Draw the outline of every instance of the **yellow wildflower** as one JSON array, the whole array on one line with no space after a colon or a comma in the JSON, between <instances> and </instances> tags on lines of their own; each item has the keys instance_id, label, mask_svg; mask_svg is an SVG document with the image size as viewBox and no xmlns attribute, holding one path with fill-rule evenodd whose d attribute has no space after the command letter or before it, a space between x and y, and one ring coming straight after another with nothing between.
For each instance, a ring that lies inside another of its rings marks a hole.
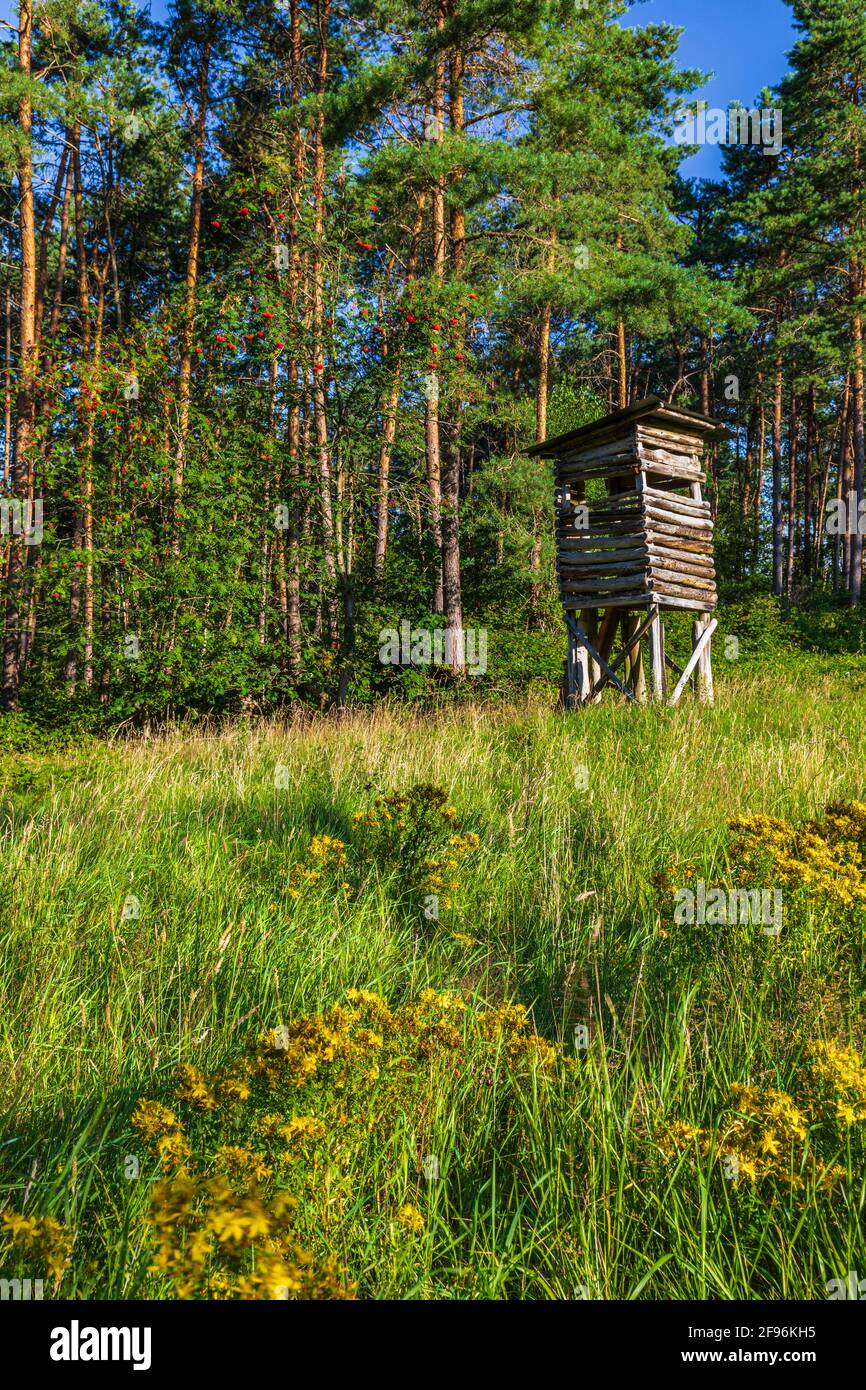
<instances>
[{"instance_id":1,"label":"yellow wildflower","mask_svg":"<svg viewBox=\"0 0 866 1390\"><path fill-rule=\"evenodd\" d=\"M397 1219L401 1226L411 1234L416 1235L421 1233L425 1228L425 1221L423 1215L414 1205L407 1203L400 1207Z\"/></svg>"}]
</instances>

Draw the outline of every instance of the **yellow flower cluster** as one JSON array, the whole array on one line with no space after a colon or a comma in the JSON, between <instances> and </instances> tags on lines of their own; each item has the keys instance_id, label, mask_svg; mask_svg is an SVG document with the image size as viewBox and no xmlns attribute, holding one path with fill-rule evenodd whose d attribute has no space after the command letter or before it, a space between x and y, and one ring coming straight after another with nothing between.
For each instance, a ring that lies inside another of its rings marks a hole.
<instances>
[{"instance_id":1,"label":"yellow flower cluster","mask_svg":"<svg viewBox=\"0 0 866 1390\"><path fill-rule=\"evenodd\" d=\"M296 899L300 898L304 889L340 878L343 891L350 892L350 885L342 875L348 866L345 842L325 834L312 837L306 852L311 863L298 863L293 866L289 875L286 887L290 896Z\"/></svg>"},{"instance_id":2,"label":"yellow flower cluster","mask_svg":"<svg viewBox=\"0 0 866 1390\"><path fill-rule=\"evenodd\" d=\"M312 837L305 858L290 869L286 881L286 892L296 900L315 887L338 885L349 896L366 877L384 875L402 898L433 894L442 895L441 907L450 908L460 883L455 873L465 856L478 850L481 841L475 832L461 832L457 824L457 811L442 788L424 783L376 797L369 807L355 812L352 819L358 833L350 851L343 841L325 834Z\"/></svg>"},{"instance_id":3,"label":"yellow flower cluster","mask_svg":"<svg viewBox=\"0 0 866 1390\"><path fill-rule=\"evenodd\" d=\"M810 1050L811 1067L815 1083L826 1105L835 1107L835 1117L839 1123L847 1127L866 1119L866 1069L855 1051L831 1040L812 1043Z\"/></svg>"},{"instance_id":4,"label":"yellow flower cluster","mask_svg":"<svg viewBox=\"0 0 866 1390\"><path fill-rule=\"evenodd\" d=\"M243 1298L351 1296L351 1289L335 1264L325 1259L334 1216L358 1206L357 1173L369 1172L368 1150L424 1105L426 1096L449 1076L460 1076L466 1065L510 1066L518 1078L526 1064L547 1069L562 1058L558 1050L532 1031L526 1009L513 1003L476 1014L459 995L427 988L413 1002L394 1007L372 990L351 989L344 1003L293 1020L266 1033L246 1053L212 1075L182 1066L175 1096L183 1116L156 1100L140 1099L132 1122L161 1161L163 1178L154 1185L150 1215L155 1245L152 1272L169 1280L177 1297ZM370 1192L366 1201L395 1211L397 1225L414 1237L426 1230L423 1212L406 1198L405 1179L395 1175L400 1193ZM313 1251L300 1250L289 1229L295 1201L304 1199L305 1230L312 1221Z\"/></svg>"},{"instance_id":5,"label":"yellow flower cluster","mask_svg":"<svg viewBox=\"0 0 866 1390\"><path fill-rule=\"evenodd\" d=\"M395 883L403 895L440 895L440 907L447 909L453 907L453 896L460 885L455 873L464 856L479 849L480 841L476 832L459 832L456 810L443 789L431 784L417 784L404 791L395 791L376 799L368 809L355 813L354 822L362 832L361 849L369 869L392 872Z\"/></svg>"},{"instance_id":6,"label":"yellow flower cluster","mask_svg":"<svg viewBox=\"0 0 866 1390\"><path fill-rule=\"evenodd\" d=\"M480 1014L477 1018L478 1029L482 1037L501 1044L509 1060L513 1062L525 1059L545 1067L551 1067L561 1055L558 1049L541 1036L530 1030L530 1019L524 1005L514 1003L503 1005L491 1012Z\"/></svg>"},{"instance_id":7,"label":"yellow flower cluster","mask_svg":"<svg viewBox=\"0 0 866 1390\"><path fill-rule=\"evenodd\" d=\"M185 1101L201 1111L208 1111L216 1109L218 1102L200 1070L190 1064L182 1064L179 1069L179 1084L173 1093L175 1098Z\"/></svg>"},{"instance_id":8,"label":"yellow flower cluster","mask_svg":"<svg viewBox=\"0 0 866 1390\"><path fill-rule=\"evenodd\" d=\"M282 1115L269 1113L263 1116L258 1122L257 1127L263 1135L269 1138L282 1137L290 1147L280 1156L283 1162L292 1161L302 1150L304 1143L323 1139L327 1131L324 1123L316 1117L303 1115L291 1117L287 1122Z\"/></svg>"},{"instance_id":9,"label":"yellow flower cluster","mask_svg":"<svg viewBox=\"0 0 866 1390\"><path fill-rule=\"evenodd\" d=\"M821 896L846 908L866 904L866 803L834 803L827 807L823 819L807 823L798 828L785 821L767 816L737 817L728 822L736 838L729 848L728 859L735 878L751 879L760 874L765 881L770 874L775 885L799 888L810 894Z\"/></svg>"},{"instance_id":10,"label":"yellow flower cluster","mask_svg":"<svg viewBox=\"0 0 866 1390\"><path fill-rule=\"evenodd\" d=\"M263 1156L251 1148L239 1145L222 1145L216 1151L214 1157L217 1167L236 1179L243 1179L258 1183L264 1182L272 1176L273 1169L265 1160Z\"/></svg>"},{"instance_id":11,"label":"yellow flower cluster","mask_svg":"<svg viewBox=\"0 0 866 1390\"><path fill-rule=\"evenodd\" d=\"M457 931L451 933L451 937L460 945L468 949L479 944L478 940L463 932Z\"/></svg>"},{"instance_id":12,"label":"yellow flower cluster","mask_svg":"<svg viewBox=\"0 0 866 1390\"><path fill-rule=\"evenodd\" d=\"M416 1235L421 1234L425 1228L425 1221L423 1215L415 1205L407 1203L400 1207L397 1219L399 1223L409 1234Z\"/></svg>"},{"instance_id":13,"label":"yellow flower cluster","mask_svg":"<svg viewBox=\"0 0 866 1390\"><path fill-rule=\"evenodd\" d=\"M433 818L450 825L457 819L457 809L449 803L446 791L431 784L417 784L405 792L394 791L376 799L368 809L354 813L354 823L371 829L389 827L403 830Z\"/></svg>"},{"instance_id":14,"label":"yellow flower cluster","mask_svg":"<svg viewBox=\"0 0 866 1390\"><path fill-rule=\"evenodd\" d=\"M346 856L344 843L338 839L325 835L313 837L308 848L308 852L311 857L329 866L345 867L348 861Z\"/></svg>"},{"instance_id":15,"label":"yellow flower cluster","mask_svg":"<svg viewBox=\"0 0 866 1390\"><path fill-rule=\"evenodd\" d=\"M25 1215L7 1210L0 1217L0 1232L12 1247L43 1263L50 1278L59 1283L70 1261L73 1241L69 1233L57 1219L51 1216ZM2 1258L3 1253L0 1249L0 1263L4 1262Z\"/></svg>"},{"instance_id":16,"label":"yellow flower cluster","mask_svg":"<svg viewBox=\"0 0 866 1390\"><path fill-rule=\"evenodd\" d=\"M825 836L836 842L856 842L862 845L866 844L866 803L858 801L830 803L826 808L822 829Z\"/></svg>"},{"instance_id":17,"label":"yellow flower cluster","mask_svg":"<svg viewBox=\"0 0 866 1390\"><path fill-rule=\"evenodd\" d=\"M455 876L462 860L465 856L478 850L480 843L479 836L473 832L451 835L448 840L448 852L445 858L428 860L425 865L424 891L428 893L439 893L444 891L447 895L442 900L442 907L446 909L453 907L452 895L460 889L460 880Z\"/></svg>"},{"instance_id":18,"label":"yellow flower cluster","mask_svg":"<svg viewBox=\"0 0 866 1390\"><path fill-rule=\"evenodd\" d=\"M829 1152L838 1152L839 1130L866 1120L866 1069L856 1053L834 1041L810 1043L804 1065L795 1078L796 1096L775 1088L741 1084L732 1085L729 1113L715 1129L702 1129L682 1121L675 1122L657 1135L661 1151L668 1160L692 1146L705 1158L711 1157L723 1166L726 1175L736 1183L771 1179L801 1190L810 1176L821 1189L832 1189L847 1177L846 1170L821 1154L823 1139Z\"/></svg>"},{"instance_id":19,"label":"yellow flower cluster","mask_svg":"<svg viewBox=\"0 0 866 1390\"><path fill-rule=\"evenodd\" d=\"M149 1217L157 1243L150 1270L171 1280L176 1298L186 1299L195 1297L255 1299L304 1298L353 1298L353 1290L344 1281L335 1259L327 1257L318 1263L291 1238L290 1227L297 1203L291 1195L280 1191L269 1199L253 1183L248 1186L243 1177L231 1183L222 1175L209 1179L180 1175L154 1185ZM232 1165L250 1175L253 1166L246 1157ZM216 1157L226 1157L226 1149L220 1149Z\"/></svg>"},{"instance_id":20,"label":"yellow flower cluster","mask_svg":"<svg viewBox=\"0 0 866 1390\"><path fill-rule=\"evenodd\" d=\"M191 1152L182 1127L175 1112L155 1100L140 1099L130 1122L138 1129L144 1140L149 1143L165 1168L170 1169L178 1167L186 1161Z\"/></svg>"}]
</instances>

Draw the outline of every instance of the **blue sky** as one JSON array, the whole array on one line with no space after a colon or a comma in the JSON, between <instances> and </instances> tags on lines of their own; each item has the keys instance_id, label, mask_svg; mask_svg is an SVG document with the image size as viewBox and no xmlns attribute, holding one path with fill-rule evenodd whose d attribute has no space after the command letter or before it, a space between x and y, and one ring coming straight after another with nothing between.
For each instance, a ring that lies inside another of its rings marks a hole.
<instances>
[{"instance_id":1,"label":"blue sky","mask_svg":"<svg viewBox=\"0 0 866 1390\"><path fill-rule=\"evenodd\" d=\"M698 94L713 107L725 108L738 99L750 107L762 87L776 85L787 71L786 53L792 48L797 37L791 22L791 10L784 0L646 0L634 6L622 22L627 25L644 25L651 22L667 22L686 29L679 43L679 58L681 67L693 67L716 75ZM685 177L716 177L722 160L719 147L707 145L680 166Z\"/></svg>"}]
</instances>

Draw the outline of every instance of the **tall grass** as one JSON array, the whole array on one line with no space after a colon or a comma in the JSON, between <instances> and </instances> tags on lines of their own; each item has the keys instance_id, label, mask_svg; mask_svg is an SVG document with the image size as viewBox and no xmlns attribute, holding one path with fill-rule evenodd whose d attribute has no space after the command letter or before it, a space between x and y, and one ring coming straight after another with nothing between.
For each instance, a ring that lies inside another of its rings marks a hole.
<instances>
[{"instance_id":1,"label":"tall grass","mask_svg":"<svg viewBox=\"0 0 866 1390\"><path fill-rule=\"evenodd\" d=\"M709 1159L662 1160L653 1136L676 1118L712 1128L734 1080L787 1086L810 1036L862 1042L862 976L849 936L830 915L786 943L722 941L689 957L665 955L650 878L672 860L691 860L708 882L723 875L727 817L759 812L802 821L831 800L864 795L863 683L816 677L723 684L715 708L635 709L609 703L570 717L535 706L457 709L432 719L401 711L94 744L74 753L7 758L2 774L2 928L0 932L0 1198L11 1209L57 1214L77 1237L63 1293L136 1297L165 1290L149 1273L144 1213L156 1164L144 1157L139 1181L124 1178L124 1156L142 1151L128 1121L138 1096L168 1095L179 1062L213 1071L237 1054L254 1034L338 1001L350 986L375 990L398 1004L430 987L460 991L469 1002L522 1000L540 1032L573 1054L575 1026L588 1026L591 1045L561 1083L483 1083L483 1065L467 1043L467 1065L449 1086L431 1085L424 1106L369 1146L350 1211L324 1228L315 1193L298 1218L311 1243L334 1249L363 1296L434 1297L765 1298L822 1297L826 1280L866 1266L863 1230L864 1176L855 1148L842 1195L811 1190L785 1196L722 1182ZM455 907L431 922L401 901L400 864L381 864L355 897L286 894L286 875L316 833L353 843L353 815L380 791L420 781L443 785L482 847L465 868ZM425 1204L424 1237L401 1242L390 1219L398 1197ZM440 1155L441 1179L425 1186L417 1171L419 1151Z\"/></svg>"}]
</instances>

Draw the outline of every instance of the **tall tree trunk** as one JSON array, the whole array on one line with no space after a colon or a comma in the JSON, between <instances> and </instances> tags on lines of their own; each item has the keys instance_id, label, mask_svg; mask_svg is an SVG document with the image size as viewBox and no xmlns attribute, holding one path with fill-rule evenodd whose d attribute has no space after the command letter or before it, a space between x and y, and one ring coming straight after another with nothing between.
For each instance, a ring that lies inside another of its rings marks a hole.
<instances>
[{"instance_id":1,"label":"tall tree trunk","mask_svg":"<svg viewBox=\"0 0 866 1390\"><path fill-rule=\"evenodd\" d=\"M546 439L549 392L550 338L552 304L547 300L542 307L539 327L535 422L535 442L542 442ZM532 545L530 557L530 569L531 573L528 596L529 627L537 627L540 621L540 607L542 590L541 567L543 514L538 507L533 507L532 520ZM554 228L546 258L546 269L550 275L555 270L557 234ZM544 462L539 459L539 468L544 468Z\"/></svg>"},{"instance_id":2,"label":"tall tree trunk","mask_svg":"<svg viewBox=\"0 0 866 1390\"><path fill-rule=\"evenodd\" d=\"M760 548L760 538L761 518L764 484L766 453L766 421L764 400L763 395L764 377L762 371L758 376L759 413L758 438L758 461L754 503L753 532L752 537L753 555L756 561Z\"/></svg>"},{"instance_id":3,"label":"tall tree trunk","mask_svg":"<svg viewBox=\"0 0 866 1390\"><path fill-rule=\"evenodd\" d=\"M448 413L444 471L443 475L442 520L443 594L452 674L461 675L465 672L465 658L462 610L462 590L459 531L462 409L463 404L460 398L458 380L453 382L451 390L452 399ZM464 125L463 93L464 59L462 52L456 47L450 53L449 122L453 137L462 137ZM453 278L458 285L463 278L465 255L465 213L461 204L455 200L450 219L450 228ZM462 177L462 170L452 170L452 186L458 193ZM462 328L457 328L454 335L454 343L463 350Z\"/></svg>"},{"instance_id":4,"label":"tall tree trunk","mask_svg":"<svg viewBox=\"0 0 866 1390\"><path fill-rule=\"evenodd\" d=\"M97 269L97 307L91 366L91 407L89 411L81 462L82 510L82 536L84 552L83 655L83 678L88 689L93 683L94 608L94 576L93 457L98 395L101 382L101 359L105 301L105 287L110 258L106 256L102 269Z\"/></svg>"},{"instance_id":5,"label":"tall tree trunk","mask_svg":"<svg viewBox=\"0 0 866 1390\"><path fill-rule=\"evenodd\" d=\"M854 466L853 433L853 378L849 377L846 386L846 412L840 451L839 468L839 495L848 517L848 505L853 486ZM850 589L851 561L851 535L846 525L839 538L841 542L840 550L839 581L840 587L846 590Z\"/></svg>"},{"instance_id":6,"label":"tall tree trunk","mask_svg":"<svg viewBox=\"0 0 866 1390\"><path fill-rule=\"evenodd\" d=\"M314 422L319 475L323 554L328 582L328 592L325 598L330 645L335 648L338 642L337 571L330 451L326 410L327 396L324 333L324 243L325 223L324 200L326 163L324 110L321 106L314 120L313 222L312 295L313 384ZM324 98L328 67L328 26L331 0L317 0L318 52L316 90L320 100Z\"/></svg>"},{"instance_id":7,"label":"tall tree trunk","mask_svg":"<svg viewBox=\"0 0 866 1390\"><path fill-rule=\"evenodd\" d=\"M81 122L75 122L70 137L73 174L73 195L75 234L75 249L79 328L81 347L81 367L79 385L77 434L89 428L89 422L82 422L82 412L85 408L85 395L84 388L90 351L91 327L87 253L86 249L80 148ZM74 693L78 672L81 604L81 579L79 565L75 563L70 578L69 617L70 642L66 657L64 675L68 695ZM73 549L78 553L83 547L83 512L80 499L76 504Z\"/></svg>"},{"instance_id":8,"label":"tall tree trunk","mask_svg":"<svg viewBox=\"0 0 866 1390\"><path fill-rule=\"evenodd\" d=\"M783 354L777 351L775 363L772 434L772 593L777 596L782 594L784 585L783 492L782 485L782 414L783 392Z\"/></svg>"},{"instance_id":9,"label":"tall tree trunk","mask_svg":"<svg viewBox=\"0 0 866 1390\"><path fill-rule=\"evenodd\" d=\"M676 378L670 394L670 400L675 400L683 394L686 372L686 357L684 345L678 340L674 345L676 368Z\"/></svg>"},{"instance_id":10,"label":"tall tree trunk","mask_svg":"<svg viewBox=\"0 0 866 1390\"><path fill-rule=\"evenodd\" d=\"M91 316L88 277L88 264L85 243L85 231L83 193L80 151L81 128L80 122L76 122L71 132L72 153L76 264L78 295L79 327L82 351L82 359L86 361L89 354L91 334Z\"/></svg>"},{"instance_id":11,"label":"tall tree trunk","mask_svg":"<svg viewBox=\"0 0 866 1390\"><path fill-rule=\"evenodd\" d=\"M48 328L49 350L52 345L59 329L62 310L68 248L69 217L73 178L72 163L70 158L65 185L58 244L58 257L53 290L51 309Z\"/></svg>"},{"instance_id":12,"label":"tall tree trunk","mask_svg":"<svg viewBox=\"0 0 866 1390\"><path fill-rule=\"evenodd\" d=\"M37 334L41 343L40 360L42 377L50 381L55 354L56 340L60 325L65 283L73 173L69 132L61 164L64 170L63 195L58 242L58 250L47 332L42 329L43 308L47 289L47 255L43 254L51 224L56 213L57 201L55 196L44 225L37 283ZM32 568L29 616L20 649L20 663L22 678L26 673L34 643L39 616L39 573L42 567L41 547ZM50 384L41 392L37 405L37 415L47 426L55 399L56 388ZM50 444L51 428L44 428L39 447L39 464L42 469Z\"/></svg>"},{"instance_id":13,"label":"tall tree trunk","mask_svg":"<svg viewBox=\"0 0 866 1390\"><path fill-rule=\"evenodd\" d=\"M375 584L381 583L384 573L389 527L390 481L390 465L396 429L401 377L400 364L398 360L394 366L389 387L383 404L382 419L382 436L378 459L376 497L376 530L373 560L373 580Z\"/></svg>"},{"instance_id":14,"label":"tall tree trunk","mask_svg":"<svg viewBox=\"0 0 866 1390\"><path fill-rule=\"evenodd\" d=\"M19 374L15 413L15 437L11 471L12 492L22 505L31 497L31 468L30 451L35 420L35 403L37 363L36 322L36 282L37 272L34 203L32 176L32 107L31 94L32 0L21 0L19 14L18 70L21 92L18 105L19 145L18 165L21 272L19 321ZM7 594L3 662L3 695L5 708L12 711L18 707L20 692L20 629L25 557L25 537L13 535L10 540L6 577Z\"/></svg>"},{"instance_id":15,"label":"tall tree trunk","mask_svg":"<svg viewBox=\"0 0 866 1390\"><path fill-rule=\"evenodd\" d=\"M789 475L788 510L787 522L788 526L787 556L786 563L786 593L789 599L792 595L794 587L797 527L797 476L799 429L799 417L796 387L792 382L789 421L789 443L788 447Z\"/></svg>"},{"instance_id":16,"label":"tall tree trunk","mask_svg":"<svg viewBox=\"0 0 866 1390\"><path fill-rule=\"evenodd\" d=\"M297 326L302 278L302 262L299 231L306 166L303 127L299 112L302 91L300 0L290 0L290 70L291 100L295 109L292 128L292 175L289 218L289 304L291 349L287 365L288 411L287 429L290 525L284 537L285 545L285 622L289 676L295 681L299 679L301 668L302 640L300 532L300 508L301 378L297 353Z\"/></svg>"},{"instance_id":17,"label":"tall tree trunk","mask_svg":"<svg viewBox=\"0 0 866 1390\"><path fill-rule=\"evenodd\" d=\"M816 463L820 472L820 486L814 530L813 559L813 572L816 580L823 583L825 576L824 543L826 524L826 512L833 461L837 454L839 435L844 438L845 422L845 406L837 415L832 438L826 453L825 461L821 464L821 452L817 429L815 436L815 453ZM833 589L838 588L838 536L835 537L830 559Z\"/></svg>"},{"instance_id":18,"label":"tall tree trunk","mask_svg":"<svg viewBox=\"0 0 866 1390\"><path fill-rule=\"evenodd\" d=\"M741 510L740 519L744 537L746 535L753 499L754 471L754 449L758 418L758 409L756 401L752 406L747 425L743 485L741 500Z\"/></svg>"},{"instance_id":19,"label":"tall tree trunk","mask_svg":"<svg viewBox=\"0 0 866 1390\"><path fill-rule=\"evenodd\" d=\"M272 482L276 489L277 482L273 474L277 427L277 401L278 371L276 358L272 357L268 365L268 434L265 454L264 505L264 518L260 542L260 592L258 621L259 643L262 648L267 647L268 615L268 603L271 584L273 557L271 547L271 537L273 525L273 517L271 508Z\"/></svg>"},{"instance_id":20,"label":"tall tree trunk","mask_svg":"<svg viewBox=\"0 0 866 1390\"><path fill-rule=\"evenodd\" d=\"M67 184L70 150L67 142L60 160L50 203L43 223L39 246L36 288L36 303L35 314L37 342L41 338L44 303L47 284L47 260L51 229L61 197Z\"/></svg>"},{"instance_id":21,"label":"tall tree trunk","mask_svg":"<svg viewBox=\"0 0 866 1390\"><path fill-rule=\"evenodd\" d=\"M710 415L710 381L708 340L706 334L700 334L701 369L701 410L704 415Z\"/></svg>"},{"instance_id":22,"label":"tall tree trunk","mask_svg":"<svg viewBox=\"0 0 866 1390\"><path fill-rule=\"evenodd\" d=\"M539 332L537 372L535 441L540 443L546 438L549 376L551 306L549 301L542 306ZM528 590L528 624L530 628L536 627L540 619L540 604L542 591L541 568L542 542L542 513L538 507L532 507L532 542L530 554L530 578Z\"/></svg>"},{"instance_id":23,"label":"tall tree trunk","mask_svg":"<svg viewBox=\"0 0 866 1390\"><path fill-rule=\"evenodd\" d=\"M381 583L384 573L389 527L390 485L390 466L396 427L401 378L400 353L396 353L392 376L383 405L382 418L382 440L379 452L377 476L376 531L373 560L373 580L375 584ZM413 225L404 283L407 287L415 279L426 197L423 191L417 195L415 219ZM385 338L385 351L387 355L388 343Z\"/></svg>"},{"instance_id":24,"label":"tall tree trunk","mask_svg":"<svg viewBox=\"0 0 866 1390\"><path fill-rule=\"evenodd\" d=\"M803 568L804 577L807 583L811 583L813 579L813 557L812 536L813 514L813 472L812 467L813 455L816 445L815 382L810 380L807 395L807 409L803 483L804 499Z\"/></svg>"},{"instance_id":25,"label":"tall tree trunk","mask_svg":"<svg viewBox=\"0 0 866 1390\"><path fill-rule=\"evenodd\" d=\"M835 499L839 502L845 502L845 454L848 448L848 421L851 414L851 378L847 377L845 381L845 391L842 397L840 440L835 468ZM831 566L833 566L833 591L838 592L844 583L845 565L844 538L838 529L833 538L833 555L831 555Z\"/></svg>"},{"instance_id":26,"label":"tall tree trunk","mask_svg":"<svg viewBox=\"0 0 866 1390\"><path fill-rule=\"evenodd\" d=\"M620 318L617 322L616 331L617 343L618 385L618 404L620 408L624 408L628 402L626 335L624 321ZM623 247L622 232L618 230L616 236L616 248L618 253L622 253Z\"/></svg>"},{"instance_id":27,"label":"tall tree trunk","mask_svg":"<svg viewBox=\"0 0 866 1390\"><path fill-rule=\"evenodd\" d=\"M212 30L204 40L199 73L198 105L194 134L194 158L190 210L190 222L180 342L180 355L178 385L178 430L174 462L174 507L172 548L175 555L179 555L181 547L181 514L190 409L191 376L194 342L204 174L204 164L209 88L209 73L213 39Z\"/></svg>"},{"instance_id":28,"label":"tall tree trunk","mask_svg":"<svg viewBox=\"0 0 866 1390\"><path fill-rule=\"evenodd\" d=\"M13 400L12 381L12 300L11 269L14 251L14 229L10 224L9 235L9 259L5 285L4 348L4 435L3 484L4 490L11 482L11 465L13 448L12 405ZM5 556L3 569L5 574Z\"/></svg>"},{"instance_id":29,"label":"tall tree trunk","mask_svg":"<svg viewBox=\"0 0 866 1390\"><path fill-rule=\"evenodd\" d=\"M852 385L852 426L854 461L853 489L856 500L855 523L852 528L850 552L849 601L851 606L855 606L860 602L862 590L863 538L859 525L860 511L864 496L864 406L863 322L859 313L855 313L852 318L853 360ZM863 275L858 271L855 282L855 291L858 297L863 293Z\"/></svg>"},{"instance_id":30,"label":"tall tree trunk","mask_svg":"<svg viewBox=\"0 0 866 1390\"><path fill-rule=\"evenodd\" d=\"M853 306L851 328L853 345L852 406L851 428L853 451L853 489L856 501L850 543L849 602L852 607L860 603L862 591L863 549L863 536L861 530L861 510L864 499L864 463L866 459L866 442L864 438L864 383L862 297L866 288L866 275L862 254L863 229L862 192L860 184L860 168L861 162L859 136L855 134L852 151L855 174L853 190L854 230L857 247L849 268L850 287ZM859 75L854 81L853 101L858 108L861 103L861 86Z\"/></svg>"},{"instance_id":31,"label":"tall tree trunk","mask_svg":"<svg viewBox=\"0 0 866 1390\"><path fill-rule=\"evenodd\" d=\"M625 327L624 321L620 319L617 323L617 350L618 372L618 406L623 409L628 403L627 368L627 357Z\"/></svg>"},{"instance_id":32,"label":"tall tree trunk","mask_svg":"<svg viewBox=\"0 0 866 1390\"><path fill-rule=\"evenodd\" d=\"M425 405L425 440L426 472L430 525L434 554L434 581L431 607L435 613L444 610L442 557L441 486L441 451L439 421L439 376L434 368L429 374ZM445 179L440 175L434 182L431 201L434 277L441 283L444 279L446 266ZM441 51L436 60L432 105L433 139L438 145L444 141L445 80L445 55ZM437 0L437 27L441 32L445 24L444 0Z\"/></svg>"}]
</instances>

